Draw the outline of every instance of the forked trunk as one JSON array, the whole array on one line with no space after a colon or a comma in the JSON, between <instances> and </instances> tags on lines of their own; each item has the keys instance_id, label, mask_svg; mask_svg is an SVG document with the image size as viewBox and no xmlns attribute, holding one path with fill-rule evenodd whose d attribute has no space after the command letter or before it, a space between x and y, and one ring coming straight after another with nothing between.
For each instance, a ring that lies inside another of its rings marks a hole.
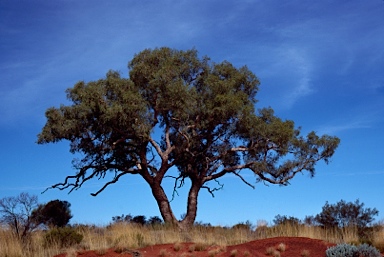
<instances>
[{"instance_id":1,"label":"forked trunk","mask_svg":"<svg viewBox=\"0 0 384 257\"><path fill-rule=\"evenodd\" d=\"M168 199L162 187L158 184L154 184L150 185L152 190L153 195L158 205L160 212L165 223L171 224L176 226L183 231L187 230L192 227L195 221L197 213L197 202L198 194L201 188L200 184L196 183L192 183L188 196L187 207L187 212L183 220L178 221L174 215Z\"/></svg>"}]
</instances>

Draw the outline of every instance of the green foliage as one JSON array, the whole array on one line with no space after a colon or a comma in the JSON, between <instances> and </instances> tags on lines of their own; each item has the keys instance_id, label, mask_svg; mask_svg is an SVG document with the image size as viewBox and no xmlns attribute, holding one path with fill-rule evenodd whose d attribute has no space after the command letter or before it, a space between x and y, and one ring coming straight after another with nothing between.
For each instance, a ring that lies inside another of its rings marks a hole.
<instances>
[{"instance_id":1,"label":"green foliage","mask_svg":"<svg viewBox=\"0 0 384 257\"><path fill-rule=\"evenodd\" d=\"M43 243L45 247L48 247L52 245L57 245L64 248L72 246L78 244L82 241L83 237L83 235L77 232L74 228L68 227L57 227L59 228L54 228L50 230L45 234Z\"/></svg>"},{"instance_id":2,"label":"green foliage","mask_svg":"<svg viewBox=\"0 0 384 257\"><path fill-rule=\"evenodd\" d=\"M145 216L143 215L136 215L138 216L134 216L131 221L133 223L135 223L141 225L145 225L147 224L147 220Z\"/></svg>"},{"instance_id":3,"label":"green foliage","mask_svg":"<svg viewBox=\"0 0 384 257\"><path fill-rule=\"evenodd\" d=\"M223 186L212 187L210 183L230 173L234 174L248 185L253 186L242 175L241 171L248 169L256 175L256 181L284 185L298 173L308 171L312 177L315 173L315 164L322 159L327 163L334 153L339 143L339 138L326 135L319 136L312 132L305 136L300 135L300 129L296 128L293 121L277 118L271 108L255 110L259 80L246 66L238 68L226 61L214 63L207 57L199 58L196 50L181 51L164 47L152 50L147 49L137 54L129 63L129 78L122 78L119 73L112 71L108 72L105 78L95 81L77 83L74 87L67 90L67 96L72 105L49 108L46 112L47 122L38 136L38 143L43 144L69 140L71 153L79 153L84 157L74 162L77 173L71 176L67 176L64 182L51 186L55 188L73 190L81 187L85 182L95 178L111 178L95 195L101 192L108 186L117 182L122 175L133 174L142 176L149 185L155 198L165 222L176 223L176 219L171 211L168 199L162 187L162 180L166 177L175 179L174 190L186 184L185 179L191 180L190 196L197 198L198 191L203 188L212 194ZM184 219L185 223L192 225L196 216L196 208L197 199L190 199ZM170 168L177 168L177 174L169 174Z\"/></svg>"},{"instance_id":4,"label":"green foliage","mask_svg":"<svg viewBox=\"0 0 384 257\"><path fill-rule=\"evenodd\" d=\"M359 255L357 247L352 245L346 244L339 244L326 250L326 257L359 257Z\"/></svg>"},{"instance_id":5,"label":"green foliage","mask_svg":"<svg viewBox=\"0 0 384 257\"><path fill-rule=\"evenodd\" d=\"M300 219L296 218L297 217L289 216L289 217L285 215L276 215L273 221L273 222L276 226L281 225L300 225L301 223Z\"/></svg>"},{"instance_id":6,"label":"green foliage","mask_svg":"<svg viewBox=\"0 0 384 257\"><path fill-rule=\"evenodd\" d=\"M124 222L137 224L142 225L158 225L163 223L162 219L157 216L153 216L151 217L147 220L146 216L142 215L133 216L129 214L127 215L122 214L121 216L116 216L112 217L112 222L115 223Z\"/></svg>"},{"instance_id":7,"label":"green foliage","mask_svg":"<svg viewBox=\"0 0 384 257\"><path fill-rule=\"evenodd\" d=\"M367 244L363 244L356 246L355 246L348 244L339 244L339 245L329 248L326 251L326 257L381 257L381 255L379 251L374 247Z\"/></svg>"},{"instance_id":8,"label":"green foliage","mask_svg":"<svg viewBox=\"0 0 384 257\"><path fill-rule=\"evenodd\" d=\"M362 228L367 226L374 220L374 216L378 216L378 210L375 208L364 208L364 203L360 203L358 199L353 203L342 200L335 204L330 204L327 202L322 208L322 212L315 217L316 221L320 224L325 227L343 227L356 226Z\"/></svg>"},{"instance_id":9,"label":"green foliage","mask_svg":"<svg viewBox=\"0 0 384 257\"><path fill-rule=\"evenodd\" d=\"M40 205L37 209L33 211L32 216L35 221L39 224L43 224L49 227L63 227L67 225L72 217L70 209L71 204L67 201L53 200L44 205Z\"/></svg>"},{"instance_id":10,"label":"green foliage","mask_svg":"<svg viewBox=\"0 0 384 257\"><path fill-rule=\"evenodd\" d=\"M378 210L375 208L364 208L364 203L360 203L358 199L354 202L346 202L342 200L337 203L332 205L327 202L322 208L322 212L315 216L315 221L322 226L326 228L335 228L356 227L358 230L358 234L360 243L371 243L372 239L373 229L368 225L374 220L374 216L378 216Z\"/></svg>"},{"instance_id":11,"label":"green foliage","mask_svg":"<svg viewBox=\"0 0 384 257\"><path fill-rule=\"evenodd\" d=\"M126 215L123 214L119 216L113 216L112 218L112 222L114 223L125 222L129 222L131 221L133 217L130 214Z\"/></svg>"},{"instance_id":12,"label":"green foliage","mask_svg":"<svg viewBox=\"0 0 384 257\"><path fill-rule=\"evenodd\" d=\"M247 222L241 222L231 227L234 229L239 229L244 230L251 231L253 227L253 224L249 221L245 221Z\"/></svg>"},{"instance_id":13,"label":"green foliage","mask_svg":"<svg viewBox=\"0 0 384 257\"><path fill-rule=\"evenodd\" d=\"M153 216L149 218L147 222L147 224L152 225L159 225L163 223L163 220L157 216Z\"/></svg>"}]
</instances>

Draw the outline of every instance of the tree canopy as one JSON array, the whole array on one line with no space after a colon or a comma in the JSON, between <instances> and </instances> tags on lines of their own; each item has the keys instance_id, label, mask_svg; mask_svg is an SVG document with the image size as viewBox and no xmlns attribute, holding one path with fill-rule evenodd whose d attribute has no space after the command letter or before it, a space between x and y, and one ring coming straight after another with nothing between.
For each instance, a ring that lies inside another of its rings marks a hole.
<instances>
[{"instance_id":1,"label":"tree canopy","mask_svg":"<svg viewBox=\"0 0 384 257\"><path fill-rule=\"evenodd\" d=\"M322 212L316 215L315 218L316 222L325 227L351 227L355 226L361 228L367 227L374 220L374 216L377 216L379 212L376 208L364 208L364 203L361 203L358 199L354 202L346 202L345 200L341 200L335 204L329 204L327 201L322 208Z\"/></svg>"},{"instance_id":2,"label":"tree canopy","mask_svg":"<svg viewBox=\"0 0 384 257\"><path fill-rule=\"evenodd\" d=\"M196 216L198 194L202 188L212 193L221 187L218 181L217 187L212 187L209 181L215 181L228 174L233 174L253 188L253 183L245 179L242 171L249 170L255 174L257 182L285 185L299 172L308 171L312 177L315 173L315 165L320 159L328 163L339 143L339 139L329 135L318 136L314 131L303 137L299 128L295 128L293 121L281 119L275 116L272 108L255 109L259 80L246 66L237 68L228 62L214 63L207 57L200 58L196 50L183 51L165 48L147 49L135 55L128 65L130 78L122 78L118 72L109 71L105 78L87 83L82 81L67 90L67 97L73 104L49 108L46 112L47 122L38 137L39 144L69 140L71 153L81 153L83 158L73 163L77 174L67 176L63 182L51 186L54 188L74 190L80 188L85 182L94 178L104 178L108 172L114 174L113 178L92 195L98 194L127 174L135 174L140 176L148 183L157 202L163 220L184 227L193 224ZM179 222L173 213L167 196L162 186L163 178L174 178L174 190L183 185L186 179L190 180L186 216ZM177 175L169 172L172 167L177 168Z\"/></svg>"},{"instance_id":3,"label":"tree canopy","mask_svg":"<svg viewBox=\"0 0 384 257\"><path fill-rule=\"evenodd\" d=\"M37 209L32 212L32 216L37 224L43 224L49 227L63 227L67 225L72 217L70 208L71 204L66 201L57 200L53 200L47 203L39 205Z\"/></svg>"}]
</instances>

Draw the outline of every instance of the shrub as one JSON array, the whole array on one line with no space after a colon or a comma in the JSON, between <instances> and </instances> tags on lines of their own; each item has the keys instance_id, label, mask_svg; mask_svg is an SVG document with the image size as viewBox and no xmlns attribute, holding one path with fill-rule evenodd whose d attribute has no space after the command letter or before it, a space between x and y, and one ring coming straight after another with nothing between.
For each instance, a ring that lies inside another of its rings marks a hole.
<instances>
[{"instance_id":1,"label":"shrub","mask_svg":"<svg viewBox=\"0 0 384 257\"><path fill-rule=\"evenodd\" d=\"M207 245L202 243L198 243L194 245L194 250L197 251L205 251L207 249Z\"/></svg>"},{"instance_id":2,"label":"shrub","mask_svg":"<svg viewBox=\"0 0 384 257\"><path fill-rule=\"evenodd\" d=\"M381 255L379 251L374 247L367 244L362 244L357 247L359 255L359 257L381 257Z\"/></svg>"},{"instance_id":3,"label":"shrub","mask_svg":"<svg viewBox=\"0 0 384 257\"><path fill-rule=\"evenodd\" d=\"M72 246L78 244L82 241L83 237L83 235L79 233L74 229L70 227L65 227L61 228L55 228L49 231L45 234L43 243L45 247L50 247L50 246L55 244L63 248Z\"/></svg>"},{"instance_id":4,"label":"shrub","mask_svg":"<svg viewBox=\"0 0 384 257\"><path fill-rule=\"evenodd\" d=\"M39 205L39 207L32 212L32 217L37 224L43 224L51 228L54 227L65 227L69 222L72 217L70 209L71 204L66 201L54 200L47 203L48 204Z\"/></svg>"},{"instance_id":5,"label":"shrub","mask_svg":"<svg viewBox=\"0 0 384 257\"><path fill-rule=\"evenodd\" d=\"M304 257L309 257L310 255L310 251L306 249L304 249L303 251L302 249L301 256Z\"/></svg>"},{"instance_id":6,"label":"shrub","mask_svg":"<svg viewBox=\"0 0 384 257\"><path fill-rule=\"evenodd\" d=\"M273 255L274 251L275 251L274 247L268 247L266 250L266 255Z\"/></svg>"},{"instance_id":7,"label":"shrub","mask_svg":"<svg viewBox=\"0 0 384 257\"><path fill-rule=\"evenodd\" d=\"M280 243L277 247L277 250L281 252L284 252L286 249L286 245L284 243Z\"/></svg>"},{"instance_id":8,"label":"shrub","mask_svg":"<svg viewBox=\"0 0 384 257\"><path fill-rule=\"evenodd\" d=\"M168 254L167 250L165 249L161 249L159 255L161 257L166 257Z\"/></svg>"},{"instance_id":9,"label":"shrub","mask_svg":"<svg viewBox=\"0 0 384 257\"><path fill-rule=\"evenodd\" d=\"M326 256L329 257L381 257L381 255L379 251L374 247L367 244L363 244L358 246L357 247L352 245L346 244L340 244L338 245L330 248L326 250Z\"/></svg>"},{"instance_id":10,"label":"shrub","mask_svg":"<svg viewBox=\"0 0 384 257\"><path fill-rule=\"evenodd\" d=\"M326 250L326 257L359 257L359 255L357 247L347 244L339 244Z\"/></svg>"},{"instance_id":11,"label":"shrub","mask_svg":"<svg viewBox=\"0 0 384 257\"><path fill-rule=\"evenodd\" d=\"M182 246L180 243L175 243L173 246L174 251L180 251L180 250Z\"/></svg>"},{"instance_id":12,"label":"shrub","mask_svg":"<svg viewBox=\"0 0 384 257\"><path fill-rule=\"evenodd\" d=\"M246 257L250 256L252 254L247 250L243 252L243 256Z\"/></svg>"},{"instance_id":13,"label":"shrub","mask_svg":"<svg viewBox=\"0 0 384 257\"><path fill-rule=\"evenodd\" d=\"M356 226L359 228L365 228L374 220L374 216L378 216L378 210L374 208L364 208L364 203L360 203L358 199L353 203L342 200L335 204L330 204L327 202L322 208L322 212L315 217L316 222L323 226L328 228L337 227L352 227Z\"/></svg>"}]
</instances>

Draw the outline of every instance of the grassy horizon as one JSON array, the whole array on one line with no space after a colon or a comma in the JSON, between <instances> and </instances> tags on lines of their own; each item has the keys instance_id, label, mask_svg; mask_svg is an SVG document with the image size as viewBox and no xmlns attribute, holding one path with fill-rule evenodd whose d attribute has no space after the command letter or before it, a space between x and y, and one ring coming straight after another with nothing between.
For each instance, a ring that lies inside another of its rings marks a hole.
<instances>
[{"instance_id":1,"label":"grassy horizon","mask_svg":"<svg viewBox=\"0 0 384 257\"><path fill-rule=\"evenodd\" d=\"M312 226L285 224L270 227L266 226L259 226L253 230L242 227L237 227L230 228L215 226L195 226L187 231L180 231L172 226L162 225L147 225L143 226L135 224L122 222L106 226L84 225L78 225L74 226L77 232L83 235L83 241L79 244L65 249L54 243L48 247L44 247L44 231L37 231L33 232L28 242L23 244L7 229L0 229L0 256L9 257L50 257L62 253L67 253L67 257L75 257L76 251L93 250L102 252L109 248L122 249L137 249L145 246L163 244L174 244L188 242L192 242L197 244L226 246L239 244L260 239L276 237L306 237L314 239L318 239L337 244L340 243L355 243L359 242L358 232L356 228L349 228L334 230L321 228ZM373 233L373 243L383 250L384 242L384 226L380 225Z\"/></svg>"}]
</instances>

